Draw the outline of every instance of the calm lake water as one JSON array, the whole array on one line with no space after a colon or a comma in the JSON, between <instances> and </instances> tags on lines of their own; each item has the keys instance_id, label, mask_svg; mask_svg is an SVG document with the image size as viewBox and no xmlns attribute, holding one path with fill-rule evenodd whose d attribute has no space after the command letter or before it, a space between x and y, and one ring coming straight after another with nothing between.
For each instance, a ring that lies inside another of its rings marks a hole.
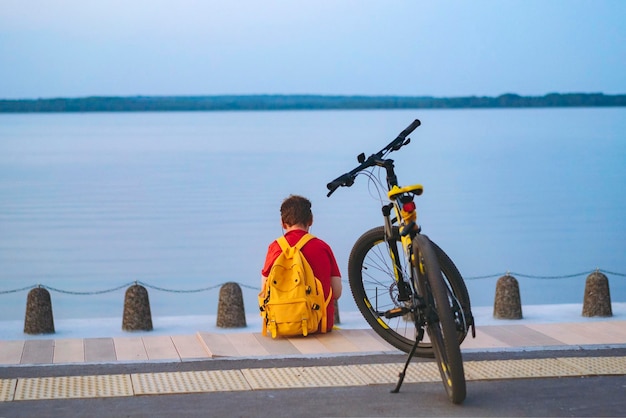
<instances>
[{"instance_id":1,"label":"calm lake water","mask_svg":"<svg viewBox=\"0 0 626 418\"><path fill-rule=\"evenodd\" d=\"M41 284L69 292L97 292L123 286L117 291L88 296L51 291L55 317L68 318L121 316L125 284L138 280L168 290L212 289L190 294L149 289L153 316L215 314L220 283L234 281L242 284L247 312L254 312L260 271L268 243L281 233L278 208L283 198L294 192L312 199L315 219L312 232L332 244L345 279L350 248L362 232L381 223L380 206L376 191L362 175L352 188L343 188L327 199L325 183L356 166L356 155L379 151L415 118L422 120L409 145L393 155L401 184L423 183L425 192L417 201L422 229L449 254L467 280L474 305L492 306L497 278L507 271L542 277L562 276L599 269L626 274L626 114L626 108L578 109L240 112L36 114L0 114L0 292ZM519 277L523 304L582 303L586 274L557 279ZM0 320L23 319L27 290L0 294ZM613 302L626 302L626 276L608 274ZM348 289L340 302L340 311L356 310Z\"/></svg>"}]
</instances>

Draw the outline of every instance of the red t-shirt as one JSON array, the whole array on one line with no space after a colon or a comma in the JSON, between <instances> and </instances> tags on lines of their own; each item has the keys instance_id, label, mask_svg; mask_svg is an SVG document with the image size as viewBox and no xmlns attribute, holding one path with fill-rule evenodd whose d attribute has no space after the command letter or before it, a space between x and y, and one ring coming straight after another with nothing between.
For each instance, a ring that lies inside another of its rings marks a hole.
<instances>
[{"instance_id":1,"label":"red t-shirt","mask_svg":"<svg viewBox=\"0 0 626 418\"><path fill-rule=\"evenodd\" d=\"M340 271L333 253L329 245L318 238L312 238L302 249L302 253L310 265L315 275L322 284L325 299L330 294L331 284L331 276L340 277ZM282 251L279 244L274 240L269 246L264 266L262 270L262 275L268 278L272 266ZM285 237L288 243L292 246L296 244L307 232L303 230L293 230L286 233ZM331 299L327 309L327 330L330 331L334 324L334 303Z\"/></svg>"}]
</instances>

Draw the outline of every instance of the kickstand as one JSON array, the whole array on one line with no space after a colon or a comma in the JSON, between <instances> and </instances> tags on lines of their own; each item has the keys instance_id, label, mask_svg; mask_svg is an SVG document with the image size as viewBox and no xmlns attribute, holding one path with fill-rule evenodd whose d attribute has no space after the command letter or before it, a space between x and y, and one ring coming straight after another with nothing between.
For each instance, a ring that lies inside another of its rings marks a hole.
<instances>
[{"instance_id":1,"label":"kickstand","mask_svg":"<svg viewBox=\"0 0 626 418\"><path fill-rule=\"evenodd\" d=\"M399 393L400 388L402 384L406 374L406 371L409 365L419 343L421 339L422 338L417 338L409 354L406 362L403 369L399 374L399 379L395 388L390 392L393 393Z\"/></svg>"}]
</instances>

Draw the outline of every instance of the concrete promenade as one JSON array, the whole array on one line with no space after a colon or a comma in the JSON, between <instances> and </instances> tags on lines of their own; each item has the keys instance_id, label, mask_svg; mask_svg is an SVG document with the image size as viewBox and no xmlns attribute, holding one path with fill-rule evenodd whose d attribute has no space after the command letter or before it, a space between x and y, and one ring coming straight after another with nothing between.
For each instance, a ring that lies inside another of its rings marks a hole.
<instances>
[{"instance_id":1,"label":"concrete promenade","mask_svg":"<svg viewBox=\"0 0 626 418\"><path fill-rule=\"evenodd\" d=\"M34 339L0 341L0 375L5 366L107 363L124 362L179 362L226 358L275 358L313 356L363 355L375 353L400 353L397 349L388 344L370 329L340 329L324 335L314 335L306 338L272 339L255 332L238 332L220 333L200 332L184 335L134 335L105 338ZM462 346L463 352L554 349L596 346L603 347L626 345L626 321L613 320L563 323L534 323L478 326L475 340L468 336Z\"/></svg>"}]
</instances>

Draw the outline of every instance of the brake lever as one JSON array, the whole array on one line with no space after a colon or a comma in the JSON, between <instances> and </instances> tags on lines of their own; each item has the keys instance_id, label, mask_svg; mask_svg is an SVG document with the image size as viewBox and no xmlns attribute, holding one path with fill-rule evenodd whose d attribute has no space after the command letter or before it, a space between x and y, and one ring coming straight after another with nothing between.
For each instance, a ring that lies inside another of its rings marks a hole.
<instances>
[{"instance_id":1,"label":"brake lever","mask_svg":"<svg viewBox=\"0 0 626 418\"><path fill-rule=\"evenodd\" d=\"M407 138L399 144L395 145L397 146L392 147L392 151L397 151L403 147L404 146L409 144L411 140L410 138Z\"/></svg>"}]
</instances>

